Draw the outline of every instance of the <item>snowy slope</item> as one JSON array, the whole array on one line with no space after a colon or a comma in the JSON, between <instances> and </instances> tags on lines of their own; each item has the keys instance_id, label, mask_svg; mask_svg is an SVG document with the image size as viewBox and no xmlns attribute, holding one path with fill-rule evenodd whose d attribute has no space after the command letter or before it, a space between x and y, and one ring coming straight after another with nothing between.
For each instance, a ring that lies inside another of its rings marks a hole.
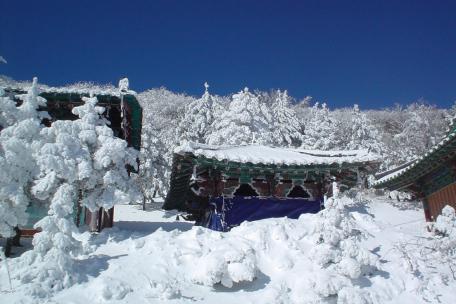
<instances>
[{"instance_id":1,"label":"snowy slope","mask_svg":"<svg viewBox=\"0 0 456 304\"><path fill-rule=\"evenodd\" d=\"M226 234L195 227L184 221L176 221L176 213L157 210L142 211L139 206L124 205L116 207L115 216L116 226L90 238L88 234L78 236L92 252L79 258L77 265L82 278L80 284L58 293L50 299L50 303L194 303L312 303L314 294L328 292L332 287L325 283L331 281L314 263L312 253L315 245L309 237L315 229L316 215L303 215L299 220L281 219L270 219L241 225ZM397 244L410 243L431 236L426 232L423 212L413 204L398 204L383 198L374 197L371 201L358 202L348 207L352 218L360 231L367 235L360 245L378 257L379 270L370 275L362 277L354 283L375 303L427 303L425 299L432 303L454 303L455 281L432 279L425 289L423 283L427 273L412 271ZM13 292L5 292L8 288L4 265L0 269L0 303L38 303L26 295L26 291L17 281L13 281ZM361 298L351 298L341 303L364 303ZM337 298L329 297L323 303L335 303ZM9 264L14 267L16 259L12 259ZM223 284L213 284L221 279Z\"/></svg>"}]
</instances>

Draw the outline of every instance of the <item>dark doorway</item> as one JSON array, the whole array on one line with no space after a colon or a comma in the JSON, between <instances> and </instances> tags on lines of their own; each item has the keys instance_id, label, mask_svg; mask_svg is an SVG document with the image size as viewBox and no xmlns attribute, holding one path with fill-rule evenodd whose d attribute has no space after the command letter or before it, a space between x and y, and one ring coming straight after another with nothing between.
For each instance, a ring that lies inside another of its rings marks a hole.
<instances>
[{"instance_id":1,"label":"dark doorway","mask_svg":"<svg viewBox=\"0 0 456 304\"><path fill-rule=\"evenodd\" d=\"M116 137L123 138L122 134L121 123L122 119L121 117L121 113L119 108L115 106L112 106L106 109L105 115L110 122L110 126L113 131L113 132Z\"/></svg>"},{"instance_id":2,"label":"dark doorway","mask_svg":"<svg viewBox=\"0 0 456 304\"><path fill-rule=\"evenodd\" d=\"M250 184L241 184L236 190L234 193L234 196L258 196L258 194L255 190Z\"/></svg>"},{"instance_id":3,"label":"dark doorway","mask_svg":"<svg viewBox=\"0 0 456 304\"><path fill-rule=\"evenodd\" d=\"M290 198L310 198L310 196L308 192L301 186L297 185L295 185L288 194L287 197Z\"/></svg>"}]
</instances>

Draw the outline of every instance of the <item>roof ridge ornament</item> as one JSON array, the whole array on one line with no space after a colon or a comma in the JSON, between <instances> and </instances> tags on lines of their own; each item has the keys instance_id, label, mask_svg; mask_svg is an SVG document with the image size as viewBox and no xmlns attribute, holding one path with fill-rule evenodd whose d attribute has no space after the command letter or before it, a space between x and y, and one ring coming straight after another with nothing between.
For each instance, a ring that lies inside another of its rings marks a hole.
<instances>
[{"instance_id":1,"label":"roof ridge ornament","mask_svg":"<svg viewBox=\"0 0 456 304\"><path fill-rule=\"evenodd\" d=\"M122 92L128 92L129 90L129 79L125 77L125 78L120 79L118 85L119 91Z\"/></svg>"}]
</instances>

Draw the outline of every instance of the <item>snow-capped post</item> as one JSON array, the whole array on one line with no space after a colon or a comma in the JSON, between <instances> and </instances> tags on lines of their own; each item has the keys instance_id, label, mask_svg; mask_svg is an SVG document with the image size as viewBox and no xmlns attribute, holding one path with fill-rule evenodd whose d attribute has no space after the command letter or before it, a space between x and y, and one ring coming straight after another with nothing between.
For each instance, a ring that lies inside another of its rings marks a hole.
<instances>
[{"instance_id":1,"label":"snow-capped post","mask_svg":"<svg viewBox=\"0 0 456 304\"><path fill-rule=\"evenodd\" d=\"M123 78L119 80L119 91L122 92L120 93L125 92L123 93L128 92L129 88L129 79L127 78Z\"/></svg>"},{"instance_id":2,"label":"snow-capped post","mask_svg":"<svg viewBox=\"0 0 456 304\"><path fill-rule=\"evenodd\" d=\"M129 82L128 78L123 78L119 80L119 85L118 83L121 102L121 127L124 137L124 139L128 142L126 143L130 143L130 138L129 140L130 134L128 118L128 107L125 103L124 101L124 97L128 91L129 89Z\"/></svg>"},{"instance_id":3,"label":"snow-capped post","mask_svg":"<svg viewBox=\"0 0 456 304\"><path fill-rule=\"evenodd\" d=\"M207 80L204 84L205 89L205 93L208 93L208 88L210 87L208 83L207 84Z\"/></svg>"},{"instance_id":4,"label":"snow-capped post","mask_svg":"<svg viewBox=\"0 0 456 304\"><path fill-rule=\"evenodd\" d=\"M338 185L336 181L333 181L332 184L332 190L333 198L335 199L339 197L339 190Z\"/></svg>"}]
</instances>

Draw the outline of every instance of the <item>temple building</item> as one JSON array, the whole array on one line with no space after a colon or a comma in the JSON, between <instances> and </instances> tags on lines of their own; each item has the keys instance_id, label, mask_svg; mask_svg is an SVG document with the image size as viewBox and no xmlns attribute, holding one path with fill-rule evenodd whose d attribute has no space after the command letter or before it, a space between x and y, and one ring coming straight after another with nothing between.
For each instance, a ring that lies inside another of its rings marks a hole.
<instances>
[{"instance_id":1,"label":"temple building","mask_svg":"<svg viewBox=\"0 0 456 304\"><path fill-rule=\"evenodd\" d=\"M447 133L439 143L433 147L424 155L411 162L405 164L387 172L378 175L379 179L372 185L376 188L379 189L385 188L391 190L395 190L409 192L422 201L426 221L434 221L441 212L445 205L449 205L456 209L456 125L452 123Z\"/></svg>"},{"instance_id":2,"label":"temple building","mask_svg":"<svg viewBox=\"0 0 456 304\"><path fill-rule=\"evenodd\" d=\"M190 213L196 224L220 231L226 231L244 221L250 221L273 217L283 217L298 218L301 213L316 213L322 209L324 196L330 194L332 181L337 181L342 191L356 185L363 185L368 175L378 168L379 161L377 156L369 153L365 150L347 151L321 151L270 147L257 145L235 146L211 146L187 142L175 150L169 191L164 204L164 209L176 209Z\"/></svg>"}]
</instances>

